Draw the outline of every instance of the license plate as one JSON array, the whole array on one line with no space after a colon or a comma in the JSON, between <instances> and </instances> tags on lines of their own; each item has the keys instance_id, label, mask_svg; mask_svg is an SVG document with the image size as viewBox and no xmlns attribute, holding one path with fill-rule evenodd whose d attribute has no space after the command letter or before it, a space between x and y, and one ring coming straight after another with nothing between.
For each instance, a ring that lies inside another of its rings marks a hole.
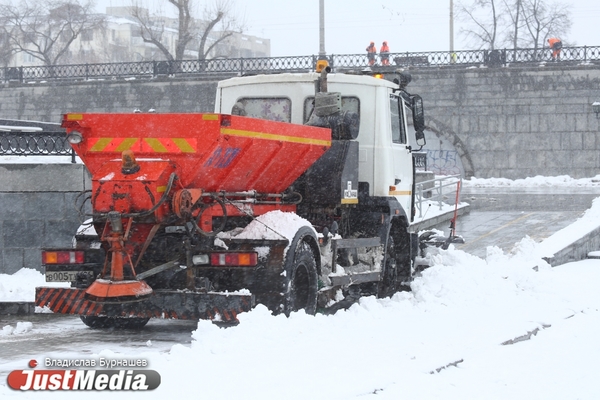
<instances>
[{"instance_id":1,"label":"license plate","mask_svg":"<svg viewBox=\"0 0 600 400\"><path fill-rule=\"evenodd\" d=\"M45 276L46 274L46 282L72 282L76 281L77 274L90 278L94 275L92 271L46 271Z\"/></svg>"}]
</instances>

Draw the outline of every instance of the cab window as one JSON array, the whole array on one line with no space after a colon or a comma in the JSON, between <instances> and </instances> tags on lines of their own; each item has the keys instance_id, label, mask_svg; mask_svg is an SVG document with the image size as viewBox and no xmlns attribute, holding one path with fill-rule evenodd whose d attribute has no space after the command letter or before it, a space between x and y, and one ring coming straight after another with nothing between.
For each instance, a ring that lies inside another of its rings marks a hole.
<instances>
[{"instance_id":1,"label":"cab window","mask_svg":"<svg viewBox=\"0 0 600 400\"><path fill-rule=\"evenodd\" d=\"M282 122L291 122L291 100L288 98L240 98L232 108L231 114Z\"/></svg>"},{"instance_id":2,"label":"cab window","mask_svg":"<svg viewBox=\"0 0 600 400\"><path fill-rule=\"evenodd\" d=\"M403 105L402 99L398 96L394 95L390 95L390 114L391 118L392 138L393 143L402 144L407 144L407 138L405 124L404 120Z\"/></svg>"}]
</instances>

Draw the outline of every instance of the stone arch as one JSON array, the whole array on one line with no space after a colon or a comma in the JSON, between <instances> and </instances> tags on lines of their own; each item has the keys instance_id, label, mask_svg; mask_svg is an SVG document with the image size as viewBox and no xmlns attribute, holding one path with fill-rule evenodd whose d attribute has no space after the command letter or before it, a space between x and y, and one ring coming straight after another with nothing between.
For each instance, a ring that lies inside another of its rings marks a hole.
<instances>
[{"instance_id":1,"label":"stone arch","mask_svg":"<svg viewBox=\"0 0 600 400\"><path fill-rule=\"evenodd\" d=\"M471 157L465 145L456 132L453 131L446 126L431 118L426 125L425 133L431 132L434 135L441 140L444 140L452 146L458 156L463 170L461 172L464 178L470 178L475 175L475 171ZM431 158L435 162L435 157L430 157L431 153L435 154L435 148L428 142L423 149L428 152L428 166Z\"/></svg>"}]
</instances>

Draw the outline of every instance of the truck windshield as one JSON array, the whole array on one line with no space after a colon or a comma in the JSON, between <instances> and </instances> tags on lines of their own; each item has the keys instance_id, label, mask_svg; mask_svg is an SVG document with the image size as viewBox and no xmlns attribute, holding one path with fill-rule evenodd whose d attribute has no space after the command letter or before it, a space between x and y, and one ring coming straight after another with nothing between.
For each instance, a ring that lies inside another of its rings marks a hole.
<instances>
[{"instance_id":1,"label":"truck windshield","mask_svg":"<svg viewBox=\"0 0 600 400\"><path fill-rule=\"evenodd\" d=\"M291 100L288 98L240 98L232 108L231 114L282 122L291 122Z\"/></svg>"},{"instance_id":2,"label":"truck windshield","mask_svg":"<svg viewBox=\"0 0 600 400\"><path fill-rule=\"evenodd\" d=\"M394 95L390 95L390 110L392 133L392 139L394 143L403 144L407 143L406 127L405 129L403 107L403 103L402 99L398 96Z\"/></svg>"}]
</instances>

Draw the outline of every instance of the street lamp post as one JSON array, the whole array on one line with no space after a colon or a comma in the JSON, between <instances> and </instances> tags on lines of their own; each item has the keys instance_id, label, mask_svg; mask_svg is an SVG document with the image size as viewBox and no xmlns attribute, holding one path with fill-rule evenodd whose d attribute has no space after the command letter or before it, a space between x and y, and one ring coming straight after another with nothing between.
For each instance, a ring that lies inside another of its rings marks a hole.
<instances>
[{"instance_id":1,"label":"street lamp post","mask_svg":"<svg viewBox=\"0 0 600 400\"><path fill-rule=\"evenodd\" d=\"M453 0L450 0L449 5L449 49L452 54L454 51L454 19L453 4Z\"/></svg>"},{"instance_id":2,"label":"street lamp post","mask_svg":"<svg viewBox=\"0 0 600 400\"><path fill-rule=\"evenodd\" d=\"M324 0L319 0L319 59L326 59L325 45L325 41L324 6Z\"/></svg>"}]
</instances>

